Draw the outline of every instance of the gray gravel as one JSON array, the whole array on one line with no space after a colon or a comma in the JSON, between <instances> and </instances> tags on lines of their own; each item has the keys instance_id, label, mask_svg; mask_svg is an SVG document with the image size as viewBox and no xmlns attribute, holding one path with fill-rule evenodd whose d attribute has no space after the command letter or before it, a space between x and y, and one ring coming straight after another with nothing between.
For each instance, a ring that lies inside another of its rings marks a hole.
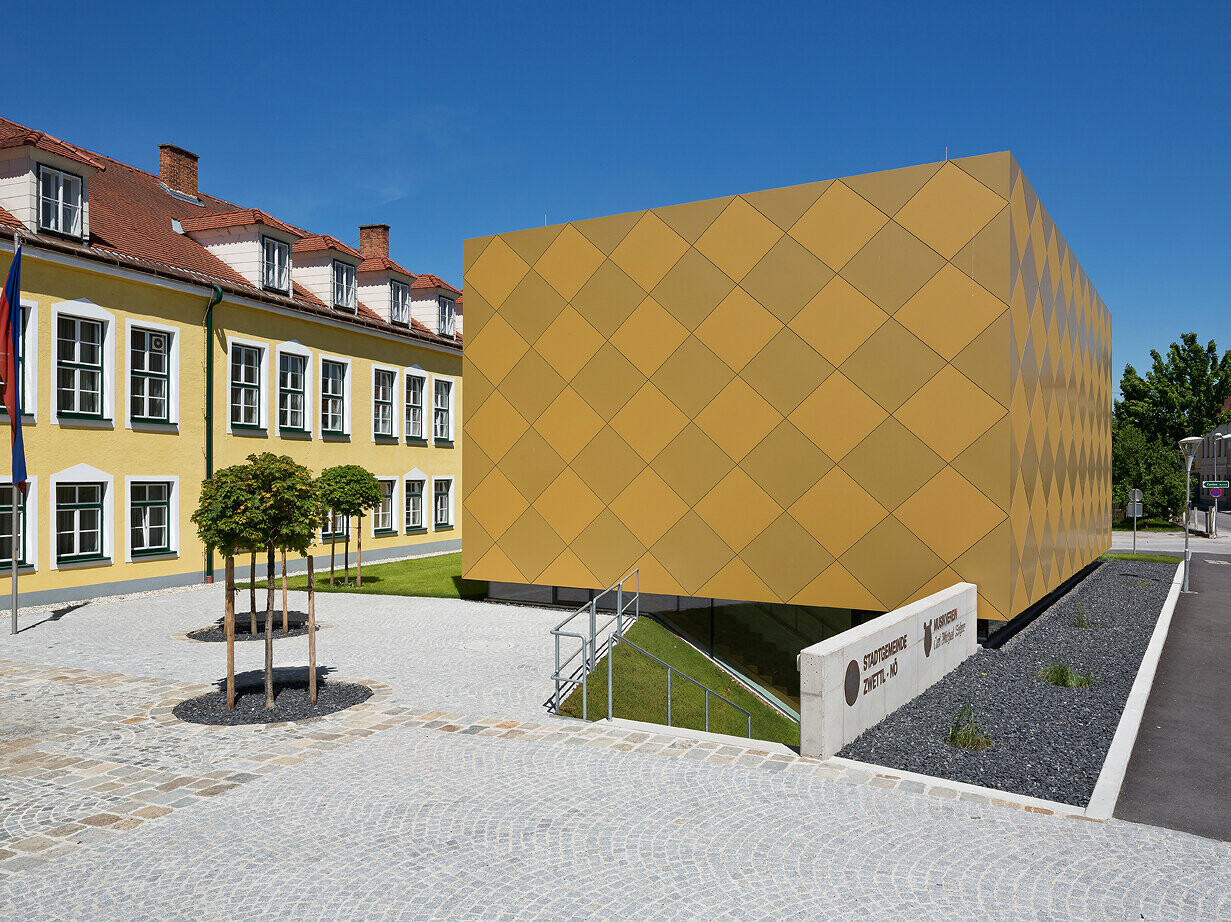
<instances>
[{"instance_id":1,"label":"gray gravel","mask_svg":"<svg viewBox=\"0 0 1231 922\"><path fill-rule=\"evenodd\" d=\"M1109 561L1102 564L1000 649L982 649L943 679L845 747L840 756L1084 807L1088 802L1175 572L1174 564ZM992 748L978 753L951 747L944 740L952 717L969 700L982 727L995 740ZM1039 668L1058 660L1097 677L1091 688L1055 688L1036 677ZM1095 626L1086 628L1074 626L1079 611Z\"/></svg>"},{"instance_id":2,"label":"gray gravel","mask_svg":"<svg viewBox=\"0 0 1231 922\"><path fill-rule=\"evenodd\" d=\"M308 634L307 614L289 610L287 619L288 631L283 634L281 612L277 611L274 616L273 625L274 639L302 636ZM250 632L251 622L247 613L242 618L236 613L234 629L234 638L236 642L264 642L264 631L265 621L263 612L257 621L257 631L255 635ZM186 636L191 640L207 642L225 642L226 638L223 619L220 619L211 626L188 632Z\"/></svg>"},{"instance_id":3,"label":"gray gravel","mask_svg":"<svg viewBox=\"0 0 1231 922\"><path fill-rule=\"evenodd\" d=\"M323 716L359 704L372 696L372 690L366 686L354 683L330 682L323 677L318 680L317 704L310 704L306 678L288 680L275 669L274 707L266 710L263 685L237 681L234 710L225 709L225 692L221 690L181 702L173 710L174 715L182 720L194 723L230 726L294 721Z\"/></svg>"}]
</instances>

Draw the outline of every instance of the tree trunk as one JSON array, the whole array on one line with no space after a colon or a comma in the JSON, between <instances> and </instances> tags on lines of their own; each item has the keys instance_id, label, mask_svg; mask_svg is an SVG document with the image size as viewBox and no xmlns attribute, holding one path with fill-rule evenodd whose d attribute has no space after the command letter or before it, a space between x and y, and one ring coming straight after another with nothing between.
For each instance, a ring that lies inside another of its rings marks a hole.
<instances>
[{"instance_id":1,"label":"tree trunk","mask_svg":"<svg viewBox=\"0 0 1231 922\"><path fill-rule=\"evenodd\" d=\"M362 521L363 517L361 513L359 520L357 535L357 578L356 589L361 588L362 582L362 534L363 526Z\"/></svg>"},{"instance_id":2,"label":"tree trunk","mask_svg":"<svg viewBox=\"0 0 1231 922\"><path fill-rule=\"evenodd\" d=\"M335 520L336 516L332 508L329 513L330 517L331 552L330 557L330 579L329 583L331 589L334 587L335 560L336 546Z\"/></svg>"},{"instance_id":3,"label":"tree trunk","mask_svg":"<svg viewBox=\"0 0 1231 922\"><path fill-rule=\"evenodd\" d=\"M234 598L235 588L234 556L226 556L225 561L225 587L224 630L226 642L226 710L233 710L235 705L235 645L234 637L235 615L235 602Z\"/></svg>"},{"instance_id":4,"label":"tree trunk","mask_svg":"<svg viewBox=\"0 0 1231 922\"><path fill-rule=\"evenodd\" d=\"M255 585L256 575L256 553L254 548L250 554L250 634L255 637L257 633L256 602L256 589Z\"/></svg>"},{"instance_id":5,"label":"tree trunk","mask_svg":"<svg viewBox=\"0 0 1231 922\"><path fill-rule=\"evenodd\" d=\"M345 516L344 531L344 586L349 586L349 548L350 528L351 516Z\"/></svg>"},{"instance_id":6,"label":"tree trunk","mask_svg":"<svg viewBox=\"0 0 1231 922\"><path fill-rule=\"evenodd\" d=\"M272 629L274 613L275 549L271 543L267 549L267 607L264 636L265 644L265 706L268 710L274 707L273 663L273 636Z\"/></svg>"},{"instance_id":7,"label":"tree trunk","mask_svg":"<svg viewBox=\"0 0 1231 922\"><path fill-rule=\"evenodd\" d=\"M287 572L287 555L284 548L281 552L282 594L282 631L284 635L289 633L288 621Z\"/></svg>"},{"instance_id":8,"label":"tree trunk","mask_svg":"<svg viewBox=\"0 0 1231 922\"><path fill-rule=\"evenodd\" d=\"M312 706L316 706L317 698L317 689L315 627L314 576L314 565L313 558L310 554L307 558L308 580L308 633L309 661L309 699Z\"/></svg>"}]
</instances>

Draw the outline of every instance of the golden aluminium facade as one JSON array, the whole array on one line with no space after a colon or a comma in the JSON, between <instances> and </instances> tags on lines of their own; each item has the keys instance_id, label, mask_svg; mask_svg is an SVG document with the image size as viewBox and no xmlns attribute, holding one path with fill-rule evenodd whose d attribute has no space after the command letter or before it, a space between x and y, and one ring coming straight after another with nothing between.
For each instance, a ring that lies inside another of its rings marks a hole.
<instances>
[{"instance_id":1,"label":"golden aluminium facade","mask_svg":"<svg viewBox=\"0 0 1231 922\"><path fill-rule=\"evenodd\" d=\"M1013 157L1003 152L467 240L464 255L468 315L464 573L470 578L554 586L603 587L638 566L643 592L884 611L964 579L978 585L980 619L1002 620L1022 612L1110 546L1110 315Z\"/></svg>"}]
</instances>

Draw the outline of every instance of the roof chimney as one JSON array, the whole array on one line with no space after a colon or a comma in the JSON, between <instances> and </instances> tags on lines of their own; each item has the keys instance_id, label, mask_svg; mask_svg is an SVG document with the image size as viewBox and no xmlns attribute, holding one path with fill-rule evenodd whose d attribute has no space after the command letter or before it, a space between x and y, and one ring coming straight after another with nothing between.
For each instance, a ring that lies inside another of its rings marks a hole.
<instances>
[{"instance_id":1,"label":"roof chimney","mask_svg":"<svg viewBox=\"0 0 1231 922\"><path fill-rule=\"evenodd\" d=\"M159 178L166 187L176 192L195 197L198 193L198 156L180 147L169 144L162 144L158 146L160 151Z\"/></svg>"},{"instance_id":2,"label":"roof chimney","mask_svg":"<svg viewBox=\"0 0 1231 922\"><path fill-rule=\"evenodd\" d=\"M360 254L364 259L388 257L389 253L389 225L385 224L360 225Z\"/></svg>"}]
</instances>

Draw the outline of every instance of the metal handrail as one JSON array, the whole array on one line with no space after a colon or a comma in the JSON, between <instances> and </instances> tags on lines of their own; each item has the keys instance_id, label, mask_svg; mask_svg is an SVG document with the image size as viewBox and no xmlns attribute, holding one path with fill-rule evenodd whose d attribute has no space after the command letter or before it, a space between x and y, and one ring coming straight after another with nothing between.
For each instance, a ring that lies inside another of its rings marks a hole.
<instances>
[{"instance_id":1,"label":"metal handrail","mask_svg":"<svg viewBox=\"0 0 1231 922\"><path fill-rule=\"evenodd\" d=\"M622 633L612 634L605 645L608 664L608 685L607 692L608 720L613 720L613 667L615 646L620 643L625 644L663 666L667 669L667 726L672 728L672 674L675 673L704 692L705 731L709 733L710 715L709 696L714 696L745 715L747 722L747 737L752 739L751 722L751 712L711 689L624 637Z\"/></svg>"},{"instance_id":2,"label":"metal handrail","mask_svg":"<svg viewBox=\"0 0 1231 922\"><path fill-rule=\"evenodd\" d=\"M554 627L550 632L555 639L555 671L551 677L555 686L552 701L552 711L559 713L563 690L581 686L583 697L582 703L583 719L588 719L587 696L587 676L598 664L598 638L615 623L615 633L623 634L625 617L634 622L639 616L639 569L635 568L617 582L580 607ZM614 612L600 626L598 608L599 601L613 592L616 598ZM579 648L561 661L561 638L571 638L579 641ZM579 616L586 616L587 624L582 627L583 633L565 629ZM567 674L562 671L579 656L583 657L580 666ZM634 586L629 601L625 601L625 585L631 579ZM579 670L581 678L575 678Z\"/></svg>"}]
</instances>

